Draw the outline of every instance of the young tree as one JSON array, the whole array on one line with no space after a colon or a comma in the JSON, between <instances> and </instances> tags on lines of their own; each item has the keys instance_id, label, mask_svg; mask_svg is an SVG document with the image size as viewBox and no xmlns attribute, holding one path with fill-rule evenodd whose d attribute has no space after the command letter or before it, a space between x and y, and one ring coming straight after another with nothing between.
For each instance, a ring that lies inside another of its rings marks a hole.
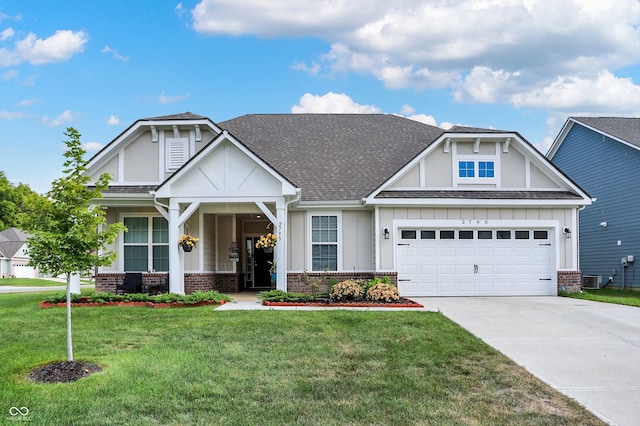
<instances>
[{"instance_id":1,"label":"young tree","mask_svg":"<svg viewBox=\"0 0 640 426\"><path fill-rule=\"evenodd\" d=\"M71 310L70 281L72 273L86 273L96 266L110 265L115 259L117 253L105 251L107 245L112 243L120 232L125 229L121 223L106 225L105 210L91 205L91 201L102 197L102 192L108 188L110 177L107 173L100 176L93 189L89 187L90 178L85 174L87 161L83 159L85 152L81 145L79 132L73 128L67 128L65 134L67 138L63 176L52 183L52 188L47 194L48 200L40 203L37 213L24 218L25 229L33 236L28 239L30 265L38 267L42 271L56 276L65 273L67 280L67 337L68 361L73 361L73 354L71 324Z\"/></svg>"}]
</instances>

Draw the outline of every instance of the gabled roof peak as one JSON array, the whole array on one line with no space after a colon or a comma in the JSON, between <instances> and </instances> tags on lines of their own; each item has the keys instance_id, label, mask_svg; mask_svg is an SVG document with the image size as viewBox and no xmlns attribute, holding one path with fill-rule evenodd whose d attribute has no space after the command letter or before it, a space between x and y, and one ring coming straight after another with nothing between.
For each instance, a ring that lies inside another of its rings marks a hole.
<instances>
[{"instance_id":1,"label":"gabled roof peak","mask_svg":"<svg viewBox=\"0 0 640 426\"><path fill-rule=\"evenodd\" d=\"M162 116L152 117L142 119L138 121L162 121L183 120L197 120L208 119L208 117L203 116L199 115L189 112L183 112L185 113L180 113Z\"/></svg>"}]
</instances>

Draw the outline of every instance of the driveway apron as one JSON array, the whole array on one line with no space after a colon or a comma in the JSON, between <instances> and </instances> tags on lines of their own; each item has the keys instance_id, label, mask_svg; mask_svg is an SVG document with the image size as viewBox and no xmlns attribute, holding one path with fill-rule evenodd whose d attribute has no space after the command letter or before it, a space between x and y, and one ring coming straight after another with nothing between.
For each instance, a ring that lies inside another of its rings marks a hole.
<instances>
[{"instance_id":1,"label":"driveway apron","mask_svg":"<svg viewBox=\"0 0 640 426\"><path fill-rule=\"evenodd\" d=\"M549 385L578 401L603 420L611 424L622 426L640 425L640 308L602 303L559 297L494 297L490 298L413 298L430 310L437 310L513 360Z\"/></svg>"}]
</instances>

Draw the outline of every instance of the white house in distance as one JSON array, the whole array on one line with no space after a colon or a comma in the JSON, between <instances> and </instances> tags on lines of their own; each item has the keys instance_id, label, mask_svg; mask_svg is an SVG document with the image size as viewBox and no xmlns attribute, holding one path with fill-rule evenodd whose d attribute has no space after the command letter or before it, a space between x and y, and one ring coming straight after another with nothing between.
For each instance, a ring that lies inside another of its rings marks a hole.
<instances>
[{"instance_id":1,"label":"white house in distance","mask_svg":"<svg viewBox=\"0 0 640 426\"><path fill-rule=\"evenodd\" d=\"M555 167L517 132L455 127L448 131L393 115L375 114L288 114L246 115L216 124L207 117L188 113L137 120L88 161L91 179L108 172L114 179L99 203L106 209L109 223L122 221L128 228L110 248L119 254L114 264L98 269L95 291L113 291L126 272L143 272L143 281L168 277L170 292L181 293L212 289L225 292L270 288L270 262L276 262L276 288L291 291L305 290L302 273L339 279L390 276L403 296L451 296L556 295L559 289L580 290L578 263L578 209L591 203L590 196ZM272 253L255 245L261 235L271 232L279 239ZM196 248L186 253L177 243L184 233L200 238Z\"/></svg>"},{"instance_id":2,"label":"white house in distance","mask_svg":"<svg viewBox=\"0 0 640 426\"><path fill-rule=\"evenodd\" d=\"M30 235L16 228L10 228L0 232L0 278L7 278L11 277L18 278L37 278L37 273L35 269L27 264L30 259L27 253L27 246L26 241Z\"/></svg>"}]
</instances>

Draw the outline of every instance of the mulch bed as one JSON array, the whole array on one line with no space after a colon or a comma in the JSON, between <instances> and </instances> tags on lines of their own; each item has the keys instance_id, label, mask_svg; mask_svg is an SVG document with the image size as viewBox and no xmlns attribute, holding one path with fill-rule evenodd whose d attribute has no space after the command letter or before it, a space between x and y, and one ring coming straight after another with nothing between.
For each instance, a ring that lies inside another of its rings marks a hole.
<instances>
[{"instance_id":1,"label":"mulch bed","mask_svg":"<svg viewBox=\"0 0 640 426\"><path fill-rule=\"evenodd\" d=\"M424 306L410 299L405 298L400 298L398 301L392 302L353 301L337 302L330 301L326 299L314 302L304 302L300 301L288 302L276 302L264 301L262 305L269 306L300 306L333 307L353 307L364 308L368 307L383 308L423 308Z\"/></svg>"},{"instance_id":2,"label":"mulch bed","mask_svg":"<svg viewBox=\"0 0 640 426\"><path fill-rule=\"evenodd\" d=\"M31 380L41 383L59 383L72 382L96 372L101 371L101 367L95 364L75 361L64 361L62 362L57 362L40 367L37 368L31 371L28 376Z\"/></svg>"}]
</instances>

